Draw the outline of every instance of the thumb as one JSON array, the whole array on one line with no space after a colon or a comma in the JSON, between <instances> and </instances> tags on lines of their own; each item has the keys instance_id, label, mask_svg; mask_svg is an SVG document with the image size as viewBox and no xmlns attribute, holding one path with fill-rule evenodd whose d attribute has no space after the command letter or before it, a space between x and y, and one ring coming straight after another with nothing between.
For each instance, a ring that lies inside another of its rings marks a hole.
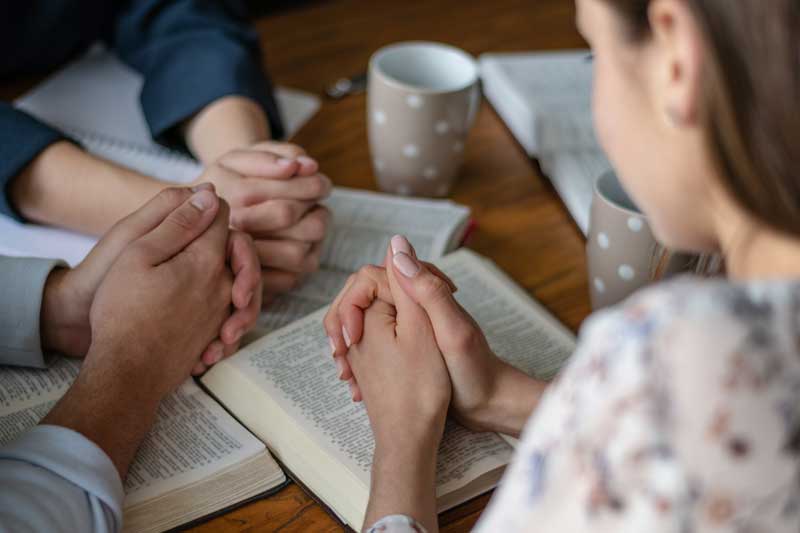
<instances>
[{"instance_id":1,"label":"thumb","mask_svg":"<svg viewBox=\"0 0 800 533\"><path fill-rule=\"evenodd\" d=\"M430 289L442 285L444 293L450 294L450 287L442 280L428 271L417 258L410 244L406 238L398 235L393 237L390 244L391 260L387 257L387 275L392 296L397 312L397 323L399 328L409 330L417 329L431 323L421 302L414 297L419 290L418 286L432 284Z\"/></svg>"},{"instance_id":2,"label":"thumb","mask_svg":"<svg viewBox=\"0 0 800 533\"><path fill-rule=\"evenodd\" d=\"M188 199L171 212L159 225L138 240L136 244L144 255L147 262L152 265L157 265L169 260L185 248L206 231L213 222L219 209L220 200L212 190L203 189L196 192Z\"/></svg>"},{"instance_id":3,"label":"thumb","mask_svg":"<svg viewBox=\"0 0 800 533\"><path fill-rule=\"evenodd\" d=\"M393 267L387 270L391 272L389 277L395 302L398 302L400 292L404 300L410 300L426 313L439 343L456 332L462 331L466 327L473 327L469 317L454 297L452 288L448 281L429 268L425 263L418 260L414 251L407 239L401 236L394 236L391 242L393 254L391 261ZM400 317L400 309L398 305L398 320Z\"/></svg>"}]
</instances>

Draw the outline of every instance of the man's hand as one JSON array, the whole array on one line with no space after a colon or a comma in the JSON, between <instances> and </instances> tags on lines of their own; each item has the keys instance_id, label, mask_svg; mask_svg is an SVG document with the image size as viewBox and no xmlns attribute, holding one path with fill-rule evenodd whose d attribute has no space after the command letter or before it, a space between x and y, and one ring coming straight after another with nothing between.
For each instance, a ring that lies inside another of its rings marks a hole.
<instances>
[{"instance_id":1,"label":"man's hand","mask_svg":"<svg viewBox=\"0 0 800 533\"><path fill-rule=\"evenodd\" d=\"M318 269L322 242L328 229L329 211L318 203L330 194L332 186L330 179L318 172L318 164L296 145L269 141L226 153L208 167L199 180L214 183L218 192L231 206L231 226L253 236L263 271L264 293L270 295L285 292L293 288L307 275Z\"/></svg>"},{"instance_id":2,"label":"man's hand","mask_svg":"<svg viewBox=\"0 0 800 533\"><path fill-rule=\"evenodd\" d=\"M74 269L56 269L48 278L43 295L41 321L42 345L44 349L75 357L83 357L89 349L92 339L90 320L90 309L97 290L109 270L121 254L130 244L151 231L193 194L190 190L173 188L164 190L141 208L115 225L98 243L84 260ZM242 335L254 325L261 305L261 288L259 264L250 237L239 232L232 232L228 238L227 257L235 276L231 297L235 311L222 327L218 339L209 345L198 368L199 372L235 350ZM213 185L201 184L195 189L213 191Z\"/></svg>"},{"instance_id":3,"label":"man's hand","mask_svg":"<svg viewBox=\"0 0 800 533\"><path fill-rule=\"evenodd\" d=\"M229 210L226 204L207 188L195 192L153 227L124 248L100 283L90 308L91 345L78 377L68 392L45 418L42 423L63 426L83 434L103 449L113 461L123 479L141 441L153 422L160 400L188 378L206 348L217 336L231 312L232 294L238 294L233 276L226 264ZM154 208L155 200L145 207Z\"/></svg>"}]
</instances>

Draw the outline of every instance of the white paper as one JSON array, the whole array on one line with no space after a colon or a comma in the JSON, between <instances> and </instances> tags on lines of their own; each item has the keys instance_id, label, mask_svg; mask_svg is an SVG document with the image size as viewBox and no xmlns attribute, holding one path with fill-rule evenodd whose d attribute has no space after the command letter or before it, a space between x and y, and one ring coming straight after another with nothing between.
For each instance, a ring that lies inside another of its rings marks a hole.
<instances>
[{"instance_id":1,"label":"white paper","mask_svg":"<svg viewBox=\"0 0 800 533\"><path fill-rule=\"evenodd\" d=\"M593 196L594 184L597 178L613 168L602 150L570 150L543 154L540 158L540 164L543 171L549 178L584 235L588 235L591 206Z\"/></svg>"},{"instance_id":2,"label":"white paper","mask_svg":"<svg viewBox=\"0 0 800 533\"><path fill-rule=\"evenodd\" d=\"M186 155L161 146L153 141L139 103L142 77L104 49L96 46L82 58L69 64L16 101L15 106L77 139L91 153L164 181L182 183L190 182L202 172L202 166ZM82 260L97 240L93 237L70 231L19 223L0 214L0 252L6 255L60 258L73 266ZM292 135L315 114L321 104L319 98L303 91L277 87L276 97L288 134Z\"/></svg>"},{"instance_id":3,"label":"white paper","mask_svg":"<svg viewBox=\"0 0 800 533\"><path fill-rule=\"evenodd\" d=\"M332 302L345 283L348 276L366 264L382 264L392 236L402 234L409 238L421 260L436 260L452 249L463 234L470 215L469 209L449 201L404 198L378 193L336 187L329 199L324 202L333 214L332 224L322 248L320 270L312 275L298 288L274 301L260 317L258 325L262 333L275 330L303 317Z\"/></svg>"},{"instance_id":4,"label":"white paper","mask_svg":"<svg viewBox=\"0 0 800 533\"><path fill-rule=\"evenodd\" d=\"M206 394L191 380L187 380L179 389L165 399L160 406L154 426L143 441L130 467L125 483L125 505L135 505L216 473L256 455L264 450L265 446L232 418L224 409ZM74 359L56 358L48 369L33 369L0 367L0 445L7 443L23 432L35 426L67 391L79 373L80 363Z\"/></svg>"},{"instance_id":5,"label":"white paper","mask_svg":"<svg viewBox=\"0 0 800 533\"><path fill-rule=\"evenodd\" d=\"M374 449L374 440L364 406L352 402L347 384L338 380L328 341L321 324L322 310L271 335L268 341L258 341L227 362L251 378L256 385L279 404L318 444L359 479L368 487ZM510 458L513 449L495 433L476 433L467 431L450 420L441 445L437 465L437 492L441 494L460 488L483 473L505 465Z\"/></svg>"},{"instance_id":6,"label":"white paper","mask_svg":"<svg viewBox=\"0 0 800 533\"><path fill-rule=\"evenodd\" d=\"M530 156L538 158L544 174L548 176L562 200L584 234L588 234L589 217L594 180L611 167L596 139L592 118L591 97L593 74L592 62L588 60L589 50L553 52L532 52L501 54L484 54L480 60L485 94L514 135Z\"/></svg>"}]
</instances>

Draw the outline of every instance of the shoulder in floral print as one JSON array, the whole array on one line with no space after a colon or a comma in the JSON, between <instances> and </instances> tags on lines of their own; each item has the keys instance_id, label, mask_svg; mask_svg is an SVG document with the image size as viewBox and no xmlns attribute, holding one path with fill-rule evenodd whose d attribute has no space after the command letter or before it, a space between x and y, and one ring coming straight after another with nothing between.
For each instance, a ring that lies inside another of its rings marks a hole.
<instances>
[{"instance_id":1,"label":"shoulder in floral print","mask_svg":"<svg viewBox=\"0 0 800 533\"><path fill-rule=\"evenodd\" d=\"M580 343L572 361L553 384L526 428L518 454L479 529L483 531L638 531L699 533L709 531L800 532L800 457L797 450L800 432L800 282L735 283L687 277L653 286L616 307L596 314L582 327Z\"/></svg>"}]
</instances>

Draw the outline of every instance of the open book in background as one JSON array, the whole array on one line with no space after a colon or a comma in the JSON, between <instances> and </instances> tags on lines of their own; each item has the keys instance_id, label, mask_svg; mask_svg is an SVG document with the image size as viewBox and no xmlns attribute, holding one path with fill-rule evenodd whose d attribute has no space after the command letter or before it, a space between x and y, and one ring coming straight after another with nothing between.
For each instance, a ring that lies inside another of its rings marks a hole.
<instances>
[{"instance_id":1,"label":"open book in background","mask_svg":"<svg viewBox=\"0 0 800 533\"><path fill-rule=\"evenodd\" d=\"M612 167L595 138L591 112L592 65L589 50L485 54L479 57L484 94L530 157L538 159L543 172L547 175L581 230L587 235L594 180Z\"/></svg>"},{"instance_id":2,"label":"open book in background","mask_svg":"<svg viewBox=\"0 0 800 533\"><path fill-rule=\"evenodd\" d=\"M321 323L325 308L252 343L231 358L218 364L201 379L206 388L244 424L263 440L287 468L325 504L357 531L361 527L368 500L374 442L364 405L351 402L348 385L338 380L328 341ZM574 336L487 259L464 248L446 256L436 263L458 284L457 299L475 318L486 333L490 346L499 356L529 374L544 379L554 376L574 348ZM514 450L506 439L496 433L474 433L449 419L439 453L437 472L437 496L441 512L495 487Z\"/></svg>"}]
</instances>

